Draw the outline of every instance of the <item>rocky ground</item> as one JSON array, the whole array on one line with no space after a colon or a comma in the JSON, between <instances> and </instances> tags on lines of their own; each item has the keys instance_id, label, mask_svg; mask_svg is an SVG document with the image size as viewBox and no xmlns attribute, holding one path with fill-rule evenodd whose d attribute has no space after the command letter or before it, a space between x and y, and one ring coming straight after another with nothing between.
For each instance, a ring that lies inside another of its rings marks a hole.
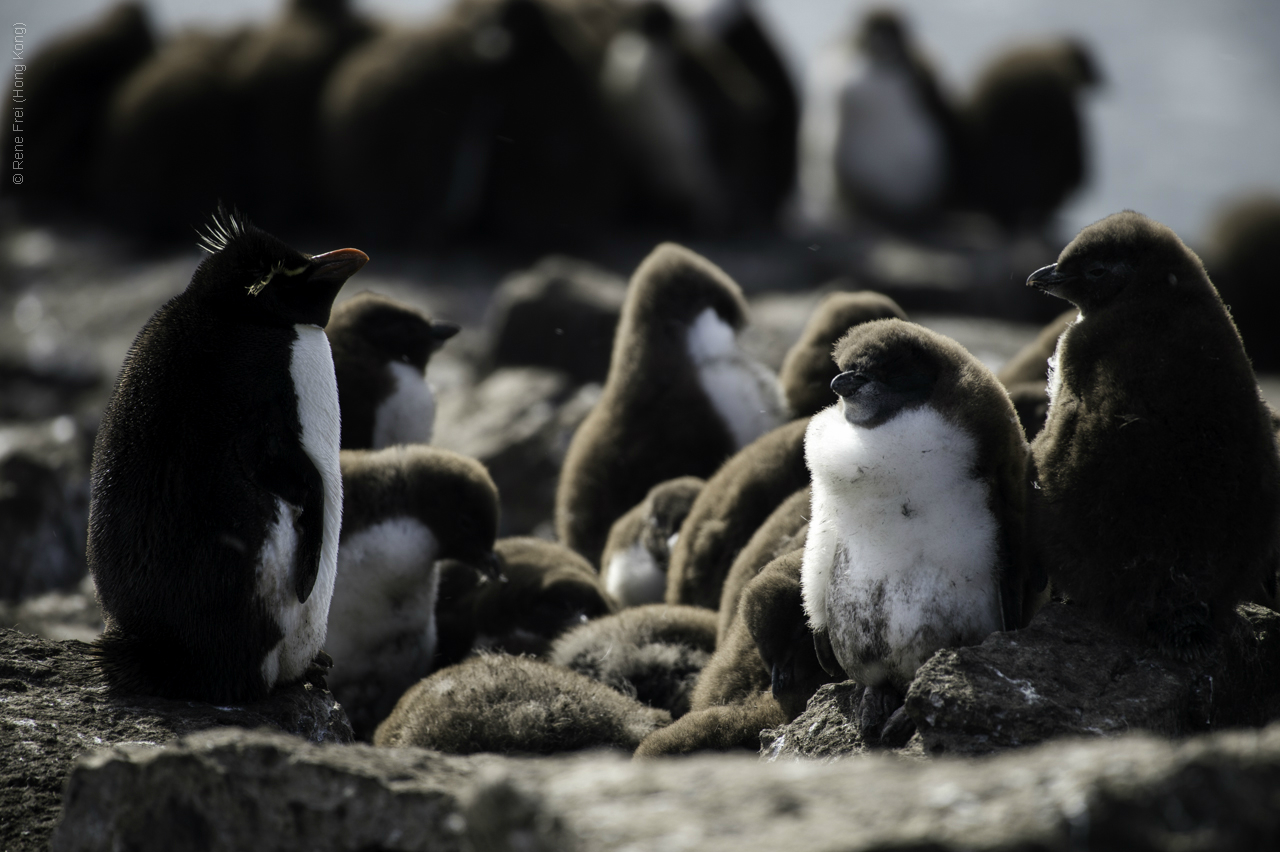
<instances>
[{"instance_id":1,"label":"rocky ground","mask_svg":"<svg viewBox=\"0 0 1280 852\"><path fill-rule=\"evenodd\" d=\"M633 763L614 753L536 760L482 756L463 758L352 745L345 716L320 684L297 685L260 706L237 708L107 697L87 645L102 627L83 562L90 453L98 416L131 339L154 309L184 287L201 256L193 249L162 256L140 253L99 233L24 225L0 212L0 626L0 659L0 849L269 849L1073 849L1257 849L1280 844L1280 728L1280 701L1273 692L1280 615L1242 606L1236 631L1207 669L1178 666L1083 623L1065 605L1050 606L1023 632L994 635L977 647L941 652L922 669L906 700L919 734L899 752L870 754L853 719L853 684L825 686L795 723L763 734L761 758L704 757ZM579 375L545 364L497 364L501 304L524 282L574 277L609 305L650 244L635 241L602 248L591 268L476 250L431 260L376 253L344 295L374 289L464 326L428 369L440 401L435 442L485 460L502 492L505 534L549 532L550 495L569 436L599 393L588 364ZM1021 288L1027 272L1054 259L1056 247L966 239L924 248L865 234L839 241L760 240L694 245L743 284L754 310L747 347L775 368L823 291L863 285L890 292L917 320L959 340L994 368L1012 355L1062 306ZM1278 383L1264 377L1264 389L1275 402Z\"/></svg>"}]
</instances>

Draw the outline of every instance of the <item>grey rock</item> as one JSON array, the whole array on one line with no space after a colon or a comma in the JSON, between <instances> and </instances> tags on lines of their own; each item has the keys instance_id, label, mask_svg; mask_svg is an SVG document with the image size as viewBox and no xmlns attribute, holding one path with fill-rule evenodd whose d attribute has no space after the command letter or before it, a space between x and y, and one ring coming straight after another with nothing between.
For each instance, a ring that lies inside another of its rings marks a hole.
<instances>
[{"instance_id":1,"label":"grey rock","mask_svg":"<svg viewBox=\"0 0 1280 852\"><path fill-rule=\"evenodd\" d=\"M906 696L906 706L930 753L988 753L1065 736L1108 737L1134 729L1173 737L1234 725L1266 723L1275 717L1279 614L1248 604L1240 606L1238 629L1226 639L1221 655L1198 667L1176 662L1129 638L1117 635L1081 617L1074 607L1048 604L1024 630L993 634L978 646L940 651L920 669Z\"/></svg>"},{"instance_id":2,"label":"grey rock","mask_svg":"<svg viewBox=\"0 0 1280 852\"><path fill-rule=\"evenodd\" d=\"M77 587L70 590L48 592L16 603L0 600L0 627L10 628L47 639L91 642L103 632L104 624L101 608L97 602L92 578L86 574Z\"/></svg>"},{"instance_id":3,"label":"grey rock","mask_svg":"<svg viewBox=\"0 0 1280 852\"><path fill-rule=\"evenodd\" d=\"M498 488L501 506L500 536L530 534L549 529L559 472L572 435L600 395L600 385L592 384L577 386L565 373L539 368L525 367L498 369L474 386L440 394L433 443L484 462Z\"/></svg>"},{"instance_id":4,"label":"grey rock","mask_svg":"<svg viewBox=\"0 0 1280 852\"><path fill-rule=\"evenodd\" d=\"M197 731L217 726L272 727L315 742L351 742L352 733L344 713L327 691L305 682L281 689L261 703L236 707L219 707L201 703L107 694L105 681L92 656L90 646L78 641L52 641L6 629L0 629L0 850L45 849L60 808L63 783L76 758L95 747L123 743L165 743Z\"/></svg>"},{"instance_id":5,"label":"grey rock","mask_svg":"<svg viewBox=\"0 0 1280 852\"><path fill-rule=\"evenodd\" d=\"M1265 730L1214 734L1175 744L1141 733L1100 741L1067 741L978 761L956 758L910 762L882 755L830 764L807 760L761 765L749 757L715 756L632 762L602 754L527 760L489 756L451 757L415 749L380 750L369 746L317 746L276 733L232 730L206 731L167 747L117 746L82 758L69 778L64 815L52 844L54 852L120 849L199 849L590 850L841 850L1253 850L1274 847L1279 835L1280 725Z\"/></svg>"},{"instance_id":6,"label":"grey rock","mask_svg":"<svg viewBox=\"0 0 1280 852\"><path fill-rule=\"evenodd\" d=\"M1132 639L1115 634L1082 618L1077 610L1064 604L1049 604L1021 631L993 634L978 646L940 650L919 671L906 696L906 709L918 732L897 754L988 754L1065 737L1110 737L1137 729L1174 738L1229 727L1264 725L1280 717L1280 688L1274 674L1280 670L1280 614L1254 604L1239 605L1234 632L1225 639L1221 653L1198 668L1168 659ZM810 700L806 711L789 724L761 733L763 759L802 758L831 760L877 751L863 740L857 719L862 687L851 681L822 687Z\"/></svg>"}]
</instances>

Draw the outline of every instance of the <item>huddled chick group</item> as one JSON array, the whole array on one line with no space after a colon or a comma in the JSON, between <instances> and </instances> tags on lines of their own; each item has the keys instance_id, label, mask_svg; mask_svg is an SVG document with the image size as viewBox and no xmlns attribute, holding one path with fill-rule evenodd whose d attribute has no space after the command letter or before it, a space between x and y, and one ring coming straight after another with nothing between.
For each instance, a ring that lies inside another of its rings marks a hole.
<instances>
[{"instance_id":1,"label":"huddled chick group","mask_svg":"<svg viewBox=\"0 0 1280 852\"><path fill-rule=\"evenodd\" d=\"M1075 38L1021 46L993 59L964 99L951 96L937 80L899 12L874 9L810 69L811 88L803 102L763 19L750 0L714 0L696 14L652 0L456 0L423 25L378 23L357 13L348 0L287 0L280 15L266 24L156 38L141 5L125 1L94 23L59 39L32 60L25 82L42 96L41 144L24 165L29 181L12 193L31 208L89 212L145 238L181 239L219 198L234 199L261 220L300 230L331 228L376 243L416 247L476 239L560 247L586 244L622 228L677 234L728 234L775 226L796 189L811 218L830 225L856 219L912 231L930 228L945 212L976 211L1008 230L1041 229L1087 176L1087 147L1079 97L1101 77L1089 50ZM1053 116L1053 132L1042 133L1044 115Z\"/></svg>"},{"instance_id":2,"label":"huddled chick group","mask_svg":"<svg viewBox=\"0 0 1280 852\"><path fill-rule=\"evenodd\" d=\"M775 376L739 346L747 305L736 283L709 261L678 245L660 244L631 277L601 398L571 440L553 510L558 541L497 537L500 495L480 462L427 445L434 408L423 382L428 356L458 328L371 293L332 308L340 288L368 259L354 248L307 256L223 209L208 228L205 259L186 290L161 308L140 332L124 364L95 445L88 558L108 624L97 650L114 689L223 703L257 700L277 685L325 675L359 735L381 745L536 754L609 746L644 755L758 747L760 730L794 719L822 683L852 679L863 686L859 718L866 741L900 746L913 731L902 700L917 671L936 651L1025 626L1052 592L1079 612L1181 660L1209 660L1242 599L1274 604L1280 541L1280 465L1272 413L1262 400L1240 336L1200 261L1167 227L1128 210L1091 225L1026 283L1075 306L1006 369L1010 384L1040 383L1048 405L1033 435L1001 380L956 342L911 322L894 302L869 291L827 295Z\"/></svg>"}]
</instances>

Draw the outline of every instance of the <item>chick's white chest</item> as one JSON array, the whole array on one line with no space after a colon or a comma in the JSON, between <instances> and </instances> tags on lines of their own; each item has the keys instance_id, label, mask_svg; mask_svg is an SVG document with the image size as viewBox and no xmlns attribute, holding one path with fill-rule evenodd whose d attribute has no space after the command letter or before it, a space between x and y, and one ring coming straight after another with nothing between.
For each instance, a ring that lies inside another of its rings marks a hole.
<instances>
[{"instance_id":1,"label":"chick's white chest","mask_svg":"<svg viewBox=\"0 0 1280 852\"><path fill-rule=\"evenodd\" d=\"M806 610L814 627L826 626L836 656L851 677L865 684L908 683L919 666L939 648L973 643L1001 627L998 573L998 523L988 506L988 485L972 474L977 448L973 438L929 407L907 410L874 430L849 425L837 404L814 417L806 434L806 457L813 475L811 527L801 577Z\"/></svg>"}]
</instances>

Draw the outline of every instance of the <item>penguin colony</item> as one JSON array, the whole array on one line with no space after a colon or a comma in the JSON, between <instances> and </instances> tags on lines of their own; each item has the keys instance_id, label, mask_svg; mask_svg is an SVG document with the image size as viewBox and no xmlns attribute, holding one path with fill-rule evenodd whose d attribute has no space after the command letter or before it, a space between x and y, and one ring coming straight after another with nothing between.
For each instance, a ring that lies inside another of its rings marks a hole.
<instances>
[{"instance_id":1,"label":"penguin colony","mask_svg":"<svg viewBox=\"0 0 1280 852\"><path fill-rule=\"evenodd\" d=\"M326 226L373 244L415 247L483 240L538 247L590 246L620 230L681 235L746 234L777 226L798 184L800 206L819 227L859 221L909 233L931 228L956 211L977 212L1008 231L1041 230L1088 175L1087 138L1080 110L1083 93L1101 82L1101 72L1086 46L1073 38L1017 47L993 60L963 97L945 90L900 14L874 9L812 66L804 111L790 73L750 0L715 0L695 15L658 0L457 0L423 25L394 24L367 19L347 0L282 0L281 14L267 24L157 37L141 4L127 1L33 57L25 82L42 95L42 145L30 154L28 185L4 188L33 211L90 214L148 240L180 240L220 198L231 198L260 218L302 230ZM313 175L341 171L344 179L319 186ZM1054 133L1039 133L1044 114L1054 115ZM119 169L125 158L147 168Z\"/></svg>"},{"instance_id":2,"label":"penguin colony","mask_svg":"<svg viewBox=\"0 0 1280 852\"><path fill-rule=\"evenodd\" d=\"M331 687L361 737L379 745L538 754L606 746L645 756L758 747L760 730L795 719L821 684L853 679L862 687L857 720L869 745L901 746L914 730L902 699L931 655L1025 626L1050 597L1179 661L1211 661L1242 599L1274 605L1280 552L1280 468L1274 415L1261 400L1246 345L1201 261L1170 229L1129 210L1089 226L1026 284L1072 306L997 376L956 342L913 323L893 300L870 292L832 294L820 304L776 376L746 353L747 300L729 274L683 246L663 242L635 270L621 303L600 398L569 442L554 504L555 540L498 536L502 496L481 463L430 445L436 405L425 375L432 357L460 328L375 293L334 304L343 285L369 258L353 248L309 256L221 207L203 237L210 257L137 335L94 444L88 559L108 626L96 649L113 690L219 703L251 702L301 679ZM157 46L139 9L127 5L47 54L49 88L82 98L51 150L82 163L80 178L48 182L49 203L92 205L98 188L123 215L155 233L223 191L289 222L313 222L349 209L348 228L387 241L518 235L542 242L634 221L719 234L770 221L791 186L799 111L786 76L747 2L722 3L703 21L681 18L659 2L620 5L510 0L462 2L425 30L380 30L338 2L298 0L268 29L191 35ZM911 231L954 209L978 210L1012 231L1042 228L1086 173L1077 98L1101 78L1086 48L1069 40L1018 50L991 64L964 105L951 104L895 12L873 11L837 53L805 120L803 190L825 186L827 213ZM1245 206L1212 257L1227 285L1244 287L1276 227L1274 206ZM156 167L136 187L94 170L99 157L145 142ZM1060 123L1051 145L1020 141L1028 110L1051 102ZM254 145L225 111L250 90L247 130L289 141L297 158ZM320 195L309 179L331 161L356 170ZM81 63L101 52L116 64L83 88ZM252 173L228 167L227 150L254 150ZM549 87L562 95L549 121L532 93ZM427 121L413 103L434 99L453 121Z\"/></svg>"},{"instance_id":3,"label":"penguin colony","mask_svg":"<svg viewBox=\"0 0 1280 852\"><path fill-rule=\"evenodd\" d=\"M575 437L561 475L561 541L498 537L500 495L482 464L412 438L430 434L431 406L409 409L428 421L387 447L343 448L343 424L376 422L458 327L369 292L332 307L342 285L368 258L354 248L307 256L223 209L203 237L209 254L188 286L144 326L123 367L95 445L88 556L108 625L96 649L113 690L226 703L251 701L300 678L329 684L360 736L378 744L535 754L607 746L646 756L758 747L760 730L793 720L821 684L851 679L860 685L856 720L868 745L902 746L915 730L902 701L917 671L934 653L1025 626L1053 593L1080 613L1178 660L1211 660L1240 600L1275 601L1280 542L1280 462L1273 425L1235 326L1198 258L1166 227L1130 210L1092 224L1026 284L1072 304L1004 373L1012 384L1042 375L1049 402L1044 426L1029 445L1009 393L992 372L956 342L907 320L898 306L876 293L833 294L821 302L785 360L788 388L739 350L735 337L748 321L744 297L725 273L687 249L664 243L639 265L628 287L604 394ZM355 394L340 393L342 374L366 377ZM688 580L698 597L687 604L669 595ZM600 440L627 464L580 448ZM833 400L824 408L810 402L822 383ZM373 444L379 429L363 428L351 442Z\"/></svg>"}]
</instances>

